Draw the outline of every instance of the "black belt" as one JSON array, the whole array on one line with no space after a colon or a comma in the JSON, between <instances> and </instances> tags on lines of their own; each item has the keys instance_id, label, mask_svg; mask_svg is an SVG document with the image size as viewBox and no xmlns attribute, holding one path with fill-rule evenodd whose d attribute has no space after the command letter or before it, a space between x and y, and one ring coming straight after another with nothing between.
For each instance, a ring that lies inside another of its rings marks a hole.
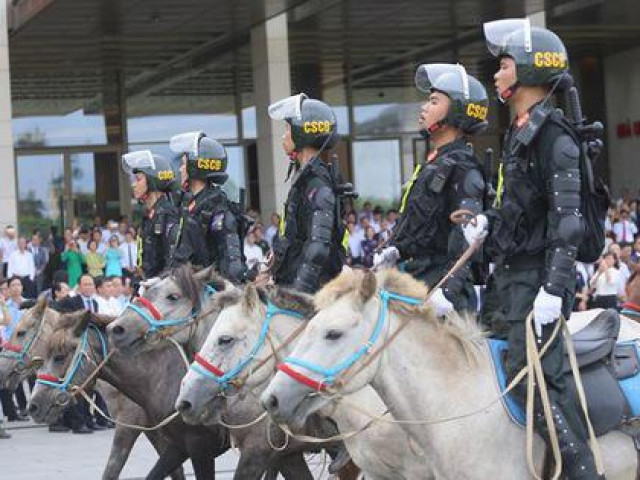
<instances>
[{"instance_id":1,"label":"black belt","mask_svg":"<svg viewBox=\"0 0 640 480\"><path fill-rule=\"evenodd\" d=\"M546 264L546 256L545 252L541 252L533 255L520 255L506 258L499 264L508 269L520 270L536 268L544 268Z\"/></svg>"}]
</instances>

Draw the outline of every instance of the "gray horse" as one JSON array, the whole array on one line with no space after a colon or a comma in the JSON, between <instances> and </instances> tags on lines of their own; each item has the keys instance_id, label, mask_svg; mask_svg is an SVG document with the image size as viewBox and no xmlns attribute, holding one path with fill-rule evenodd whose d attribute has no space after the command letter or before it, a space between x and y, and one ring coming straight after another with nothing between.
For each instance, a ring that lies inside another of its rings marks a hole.
<instances>
[{"instance_id":1,"label":"gray horse","mask_svg":"<svg viewBox=\"0 0 640 480\"><path fill-rule=\"evenodd\" d=\"M47 306L46 298L42 296L34 306L25 310L19 322L0 355L0 385L11 391L15 390L18 384L31 375L42 362L46 340L51 334L59 319L59 313ZM141 431L118 425L115 430L110 453L102 476L102 480L117 480ZM111 414L117 421L128 424L143 425L151 423L143 409L107 384L100 386ZM162 452L169 442L158 432L151 431L145 434L158 453ZM184 473L181 466L170 475L173 480L184 480Z\"/></svg>"},{"instance_id":2,"label":"gray horse","mask_svg":"<svg viewBox=\"0 0 640 480\"><path fill-rule=\"evenodd\" d=\"M36 385L28 409L30 415L38 422L46 422L57 418L63 406L69 403L73 387L83 384L96 369L106 354L104 347L104 327L113 319L84 311L63 315L56 329L47 341L43 367L38 372L41 382ZM174 379L183 376L185 369L180 352L170 344L165 347L141 353L132 361L131 357L115 350L98 373L98 378L108 382L143 408L153 423L158 423L171 414L178 389ZM214 458L223 453L230 447L226 430L189 426L177 418L159 429L171 443L148 475L148 479L161 479L190 457L198 480L210 479L215 477ZM69 389L56 388L59 378L63 378L68 382ZM90 390L95 380L91 380L86 388Z\"/></svg>"},{"instance_id":3,"label":"gray horse","mask_svg":"<svg viewBox=\"0 0 640 480\"><path fill-rule=\"evenodd\" d=\"M195 354L202 346L221 309L221 305L215 299L223 292L227 293L236 290L233 285L215 273L212 268L204 269L197 272L187 265L167 273L161 278L147 282L144 295L107 326L110 341L124 353L135 356L136 362L144 354L167 348L168 341L162 337L170 337L182 346L186 352ZM308 477L309 471L301 451L288 451L278 456L273 463L265 463L261 461L264 455L259 456L254 454L258 449L252 449L250 454L242 454L234 478L239 479L253 478L253 473L246 477L245 472L261 471L260 475L267 472L267 478L274 478L278 470L289 480L297 480ZM170 379L167 373L165 378L176 390L176 395L185 372L183 370ZM259 446L268 459L271 447L265 442ZM247 433L251 436L255 436L261 428L258 424L253 430L248 428ZM221 425L208 425L215 433L220 429Z\"/></svg>"}]
</instances>

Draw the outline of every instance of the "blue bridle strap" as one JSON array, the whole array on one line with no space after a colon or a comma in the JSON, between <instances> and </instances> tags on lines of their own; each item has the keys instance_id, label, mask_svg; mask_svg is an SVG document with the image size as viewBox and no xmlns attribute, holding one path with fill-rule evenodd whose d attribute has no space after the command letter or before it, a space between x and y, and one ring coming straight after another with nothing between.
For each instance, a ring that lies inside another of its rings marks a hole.
<instances>
[{"instance_id":1,"label":"blue bridle strap","mask_svg":"<svg viewBox=\"0 0 640 480\"><path fill-rule=\"evenodd\" d=\"M187 316L170 319L157 320L150 315L146 308L142 308L129 301L125 306L124 310L131 309L139 315L148 323L149 327L148 333L153 333L161 329L176 326L184 325L194 319L200 312L194 308L193 308L191 313ZM207 284L205 287L205 295L212 295L218 291L211 285Z\"/></svg>"},{"instance_id":2,"label":"blue bridle strap","mask_svg":"<svg viewBox=\"0 0 640 480\"><path fill-rule=\"evenodd\" d=\"M81 338L81 342L73 357L70 368L62 379L58 378L57 381L49 378L54 378L48 375L43 375L48 379L40 378L40 374L35 382L47 386L65 391L68 391L70 384L81 365L82 365L84 357L87 355L86 351L89 345L88 334L93 330L97 335L100 340L103 358L105 358L107 354L107 343L103 334L97 326L90 324L84 331Z\"/></svg>"},{"instance_id":3,"label":"blue bridle strap","mask_svg":"<svg viewBox=\"0 0 640 480\"><path fill-rule=\"evenodd\" d=\"M255 357L263 347L266 341L270 328L272 320L275 315L285 315L297 318L303 318L303 314L299 312L287 309L276 307L272 302L267 302L266 316L261 328L259 336L257 340L249 354L241 359L232 369L220 376L217 375L205 368L196 361L191 364L190 368L200 374L210 379L219 384L226 390L229 386L230 382L236 378L255 358ZM200 354L198 358L203 358Z\"/></svg>"},{"instance_id":4,"label":"blue bridle strap","mask_svg":"<svg viewBox=\"0 0 640 480\"><path fill-rule=\"evenodd\" d=\"M323 376L322 384L329 385L335 382L337 376L351 367L364 356L368 354L379 338L386 319L388 315L389 301L396 300L411 305L421 305L424 301L420 299L397 294L386 290L380 290L379 295L382 303L376 324L368 341L355 352L346 359L334 367L327 368L304 360L293 357L286 357L283 361L284 364L296 365L317 374Z\"/></svg>"}]
</instances>

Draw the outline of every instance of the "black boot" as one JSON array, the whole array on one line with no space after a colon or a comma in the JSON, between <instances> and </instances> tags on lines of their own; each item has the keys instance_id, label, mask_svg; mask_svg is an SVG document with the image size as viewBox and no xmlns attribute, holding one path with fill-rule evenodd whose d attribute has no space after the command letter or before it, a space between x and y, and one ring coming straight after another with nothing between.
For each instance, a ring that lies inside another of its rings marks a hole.
<instances>
[{"instance_id":1,"label":"black boot","mask_svg":"<svg viewBox=\"0 0 640 480\"><path fill-rule=\"evenodd\" d=\"M578 437L571 426L567 421L565 415L557 403L551 403L551 412L558 439L559 446L562 459L562 474L569 480L605 480L604 475L599 475L597 471L592 453L586 442ZM543 438L549 450L551 449L547 427L543 412L537 412L534 416L534 425L537 431Z\"/></svg>"}]
</instances>

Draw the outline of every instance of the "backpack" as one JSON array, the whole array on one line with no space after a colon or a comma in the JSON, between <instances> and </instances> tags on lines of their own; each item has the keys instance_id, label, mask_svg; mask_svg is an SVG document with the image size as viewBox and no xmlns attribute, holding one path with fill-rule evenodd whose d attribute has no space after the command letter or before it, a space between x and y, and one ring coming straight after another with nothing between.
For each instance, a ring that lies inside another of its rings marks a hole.
<instances>
[{"instance_id":1,"label":"backpack","mask_svg":"<svg viewBox=\"0 0 640 480\"><path fill-rule=\"evenodd\" d=\"M580 196L581 200L582 227L583 229L582 242L578 250L576 260L585 263L593 263L599 259L605 247L605 221L608 209L611 204L611 197L607 186L600 177L594 177L593 164L597 158L602 148L602 142L598 139L581 138L581 136L574 126L561 112L556 111L549 117L571 136L580 147L580 155L579 166L581 182Z\"/></svg>"}]
</instances>

